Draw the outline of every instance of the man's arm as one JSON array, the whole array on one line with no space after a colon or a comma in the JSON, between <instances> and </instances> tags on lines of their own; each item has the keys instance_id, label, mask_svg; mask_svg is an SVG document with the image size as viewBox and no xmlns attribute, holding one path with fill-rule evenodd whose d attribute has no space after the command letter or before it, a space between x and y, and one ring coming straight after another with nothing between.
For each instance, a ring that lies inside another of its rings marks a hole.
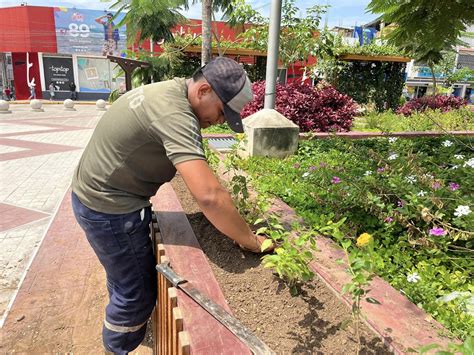
<instances>
[{"instance_id":1,"label":"man's arm","mask_svg":"<svg viewBox=\"0 0 474 355\"><path fill-rule=\"evenodd\" d=\"M106 15L102 15L104 16L101 16L95 19L95 23L96 22L100 24L102 25L105 23L101 20L105 17L106 17Z\"/></svg>"},{"instance_id":2,"label":"man's arm","mask_svg":"<svg viewBox=\"0 0 474 355\"><path fill-rule=\"evenodd\" d=\"M248 225L238 212L234 205L230 195L224 187L219 182L208 165L205 160L191 160L176 164L176 168L182 177L191 193L195 198L202 211L207 218L217 229L242 246L255 252L260 252L260 247L262 243L266 238L261 236L256 236L250 229Z\"/></svg>"}]
</instances>

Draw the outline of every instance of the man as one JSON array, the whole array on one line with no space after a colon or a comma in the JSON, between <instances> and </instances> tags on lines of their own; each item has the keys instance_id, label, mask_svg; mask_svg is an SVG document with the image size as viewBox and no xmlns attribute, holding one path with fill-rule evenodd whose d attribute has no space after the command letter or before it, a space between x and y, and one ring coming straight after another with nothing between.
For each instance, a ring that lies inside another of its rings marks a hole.
<instances>
[{"instance_id":1,"label":"man","mask_svg":"<svg viewBox=\"0 0 474 355\"><path fill-rule=\"evenodd\" d=\"M76 86L73 80L69 83L70 95L70 99L73 100L77 100L77 97Z\"/></svg>"},{"instance_id":2,"label":"man","mask_svg":"<svg viewBox=\"0 0 474 355\"><path fill-rule=\"evenodd\" d=\"M29 88L30 96L29 95L28 100L36 99L36 96L35 85L36 84L33 83L29 84Z\"/></svg>"},{"instance_id":3,"label":"man","mask_svg":"<svg viewBox=\"0 0 474 355\"><path fill-rule=\"evenodd\" d=\"M9 87L7 86L4 90L5 99L6 101L10 101L11 97L11 91Z\"/></svg>"},{"instance_id":4,"label":"man","mask_svg":"<svg viewBox=\"0 0 474 355\"><path fill-rule=\"evenodd\" d=\"M234 131L243 132L240 112L244 105L253 98L249 79L240 65L231 59L219 57L209 63L194 74L192 79L176 79L140 87L121 96L104 115L97 126L75 172L72 185L73 193L72 197L75 216L106 271L109 297L103 329L104 346L107 350L119 354L124 354L136 348L142 342L146 329L146 323L156 303L156 273L148 227L151 217L149 197L154 196L160 185L171 180L178 171L209 221L224 234L232 239L243 248L258 253L265 238L254 234L233 205L230 195L220 184L205 160L200 129L226 121Z\"/></svg>"},{"instance_id":5,"label":"man","mask_svg":"<svg viewBox=\"0 0 474 355\"><path fill-rule=\"evenodd\" d=\"M109 55L113 55L116 50L118 49L119 33L118 29L114 29L114 24L112 20L114 15L111 13L107 13L107 14L99 17L94 20L103 26L104 30L104 42L102 50L102 55L104 56Z\"/></svg>"}]
</instances>

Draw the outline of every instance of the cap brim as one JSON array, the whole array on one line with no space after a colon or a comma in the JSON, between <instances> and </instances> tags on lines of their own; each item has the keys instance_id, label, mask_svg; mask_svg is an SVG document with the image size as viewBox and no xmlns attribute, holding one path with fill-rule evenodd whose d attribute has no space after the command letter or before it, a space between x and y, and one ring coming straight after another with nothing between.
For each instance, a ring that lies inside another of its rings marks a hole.
<instances>
[{"instance_id":1,"label":"cap brim","mask_svg":"<svg viewBox=\"0 0 474 355\"><path fill-rule=\"evenodd\" d=\"M237 133L243 133L244 131L242 121L240 114L234 111L228 106L224 103L224 114L226 121L232 130Z\"/></svg>"}]
</instances>

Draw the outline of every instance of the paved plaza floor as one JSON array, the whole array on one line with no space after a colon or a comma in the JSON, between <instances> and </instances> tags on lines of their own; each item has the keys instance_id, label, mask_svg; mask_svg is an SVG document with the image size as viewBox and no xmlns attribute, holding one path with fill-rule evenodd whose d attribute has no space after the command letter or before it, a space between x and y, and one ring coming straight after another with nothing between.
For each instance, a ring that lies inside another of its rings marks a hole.
<instances>
[{"instance_id":1,"label":"paved plaza floor","mask_svg":"<svg viewBox=\"0 0 474 355\"><path fill-rule=\"evenodd\" d=\"M11 105L12 114L0 114L0 271L0 354L21 353L32 354L55 353L94 354L103 353L101 331L107 297L105 282L105 273L74 218L71 205L70 185L73 172L88 141L103 112L97 111L95 105L76 105L76 111L65 111L62 105L46 104L43 112L31 112L28 104ZM151 353L152 340L149 335L146 341L134 351L134 355Z\"/></svg>"},{"instance_id":2,"label":"paved plaza floor","mask_svg":"<svg viewBox=\"0 0 474 355\"><path fill-rule=\"evenodd\" d=\"M15 295L28 267L40 244L54 213L70 184L73 171L92 132L103 112L97 111L95 105L76 105L77 111L65 111L63 105L44 105L44 112L31 112L29 105L10 105L12 113L0 115L0 266L1 273L0 290L0 327L4 323L7 310Z\"/></svg>"}]
</instances>

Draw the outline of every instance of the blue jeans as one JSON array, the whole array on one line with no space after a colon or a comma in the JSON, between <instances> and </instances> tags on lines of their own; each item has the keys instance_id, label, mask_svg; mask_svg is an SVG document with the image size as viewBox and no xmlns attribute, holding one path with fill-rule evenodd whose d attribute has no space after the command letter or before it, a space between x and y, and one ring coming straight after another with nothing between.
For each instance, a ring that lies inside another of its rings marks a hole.
<instances>
[{"instance_id":1,"label":"blue jeans","mask_svg":"<svg viewBox=\"0 0 474 355\"><path fill-rule=\"evenodd\" d=\"M102 334L105 349L116 354L126 354L136 348L143 341L146 331L146 323L156 305L157 289L157 279L152 244L149 236L150 232L149 225L151 218L151 207L125 214L110 214L94 211L82 204L73 191L72 196L72 205L76 219L84 231L89 242L106 272L109 297L109 303L106 307L106 311Z\"/></svg>"}]
</instances>

